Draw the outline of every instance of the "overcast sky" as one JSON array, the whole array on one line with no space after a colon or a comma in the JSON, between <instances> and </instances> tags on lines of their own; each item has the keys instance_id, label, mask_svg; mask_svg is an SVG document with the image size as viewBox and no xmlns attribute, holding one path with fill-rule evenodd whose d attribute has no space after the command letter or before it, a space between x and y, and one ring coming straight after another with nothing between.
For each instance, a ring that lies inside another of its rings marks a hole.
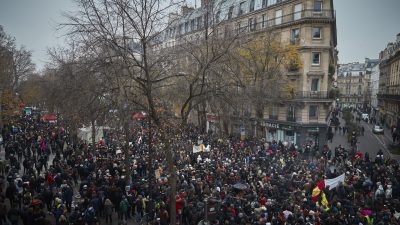
<instances>
[{"instance_id":1,"label":"overcast sky","mask_svg":"<svg viewBox=\"0 0 400 225\"><path fill-rule=\"evenodd\" d=\"M378 58L379 51L383 50L387 43L395 40L396 34L400 33L400 0L334 0L335 7L337 18L337 29L339 57L340 63L345 63L359 61L364 61L365 57L374 58ZM19 45L25 45L28 49L33 51L33 59L39 69L42 69L48 59L46 51L47 47L54 47L63 43L62 34L56 32L55 28L57 24L63 21L62 12L64 11L73 10L73 4L71 0L0 0L0 24L4 26L6 32L15 37ZM193 4L195 0L187 0L189 4ZM197 0L197 5L200 6L200 0Z\"/></svg>"}]
</instances>

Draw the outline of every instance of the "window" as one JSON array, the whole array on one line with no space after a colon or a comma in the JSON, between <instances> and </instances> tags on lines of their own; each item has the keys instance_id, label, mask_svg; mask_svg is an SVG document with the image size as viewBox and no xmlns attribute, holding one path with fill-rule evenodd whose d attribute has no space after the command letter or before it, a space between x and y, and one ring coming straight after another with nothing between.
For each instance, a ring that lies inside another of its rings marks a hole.
<instances>
[{"instance_id":1,"label":"window","mask_svg":"<svg viewBox=\"0 0 400 225\"><path fill-rule=\"evenodd\" d=\"M289 105L288 108L287 116L287 120L290 121L294 122L296 121L295 116L295 107L293 105Z\"/></svg>"},{"instance_id":2,"label":"window","mask_svg":"<svg viewBox=\"0 0 400 225\"><path fill-rule=\"evenodd\" d=\"M313 27L312 30L313 39L321 39L321 27Z\"/></svg>"},{"instance_id":3,"label":"window","mask_svg":"<svg viewBox=\"0 0 400 225\"><path fill-rule=\"evenodd\" d=\"M262 0L262 7L264 8L268 6L268 0Z\"/></svg>"},{"instance_id":4,"label":"window","mask_svg":"<svg viewBox=\"0 0 400 225\"><path fill-rule=\"evenodd\" d=\"M213 23L212 19L210 22L209 20L209 13L207 12L204 16L204 27L209 27L207 26L212 25L212 21Z\"/></svg>"},{"instance_id":5,"label":"window","mask_svg":"<svg viewBox=\"0 0 400 225\"><path fill-rule=\"evenodd\" d=\"M186 34L189 30L189 22L185 22L185 32Z\"/></svg>"},{"instance_id":6,"label":"window","mask_svg":"<svg viewBox=\"0 0 400 225\"><path fill-rule=\"evenodd\" d=\"M229 8L228 15L228 19L231 19L233 14L234 6L230 6Z\"/></svg>"},{"instance_id":7,"label":"window","mask_svg":"<svg viewBox=\"0 0 400 225\"><path fill-rule=\"evenodd\" d=\"M254 10L255 4L255 0L250 0L249 8L249 12L255 11Z\"/></svg>"},{"instance_id":8,"label":"window","mask_svg":"<svg viewBox=\"0 0 400 225\"><path fill-rule=\"evenodd\" d=\"M216 14L216 19L215 17L216 23L218 23L220 22L220 17L221 11L218 11Z\"/></svg>"},{"instance_id":9,"label":"window","mask_svg":"<svg viewBox=\"0 0 400 225\"><path fill-rule=\"evenodd\" d=\"M194 31L195 29L195 19L192 19L191 22L191 31Z\"/></svg>"},{"instance_id":10,"label":"window","mask_svg":"<svg viewBox=\"0 0 400 225\"><path fill-rule=\"evenodd\" d=\"M241 2L239 5L239 9L238 14L239 16L243 14L244 12L244 6L245 2Z\"/></svg>"},{"instance_id":11,"label":"window","mask_svg":"<svg viewBox=\"0 0 400 225\"><path fill-rule=\"evenodd\" d=\"M272 119L277 120L278 118L278 107L276 106L271 106L269 109L269 119Z\"/></svg>"},{"instance_id":12,"label":"window","mask_svg":"<svg viewBox=\"0 0 400 225\"><path fill-rule=\"evenodd\" d=\"M268 19L266 14L263 14L262 17L262 28L268 27L267 26L267 21Z\"/></svg>"},{"instance_id":13,"label":"window","mask_svg":"<svg viewBox=\"0 0 400 225\"><path fill-rule=\"evenodd\" d=\"M313 79L312 78L311 85L311 91L319 91L319 79L317 78Z\"/></svg>"},{"instance_id":14,"label":"window","mask_svg":"<svg viewBox=\"0 0 400 225\"><path fill-rule=\"evenodd\" d=\"M273 5L277 3L277 0L268 0L268 5Z\"/></svg>"},{"instance_id":15,"label":"window","mask_svg":"<svg viewBox=\"0 0 400 225\"><path fill-rule=\"evenodd\" d=\"M320 65L320 53L318 52L313 52L312 55L312 65Z\"/></svg>"},{"instance_id":16,"label":"window","mask_svg":"<svg viewBox=\"0 0 400 225\"><path fill-rule=\"evenodd\" d=\"M256 28L256 22L255 18L249 18L248 21L248 26L250 31L254 31Z\"/></svg>"},{"instance_id":17,"label":"window","mask_svg":"<svg viewBox=\"0 0 400 225\"><path fill-rule=\"evenodd\" d=\"M362 78L359 78L359 83L362 83Z\"/></svg>"},{"instance_id":18,"label":"window","mask_svg":"<svg viewBox=\"0 0 400 225\"><path fill-rule=\"evenodd\" d=\"M302 15L301 16L302 10L302 4L296 4L294 8L294 20L298 20L301 19Z\"/></svg>"},{"instance_id":19,"label":"window","mask_svg":"<svg viewBox=\"0 0 400 225\"><path fill-rule=\"evenodd\" d=\"M275 25L278 25L282 23L282 10L277 10L275 13Z\"/></svg>"},{"instance_id":20,"label":"window","mask_svg":"<svg viewBox=\"0 0 400 225\"><path fill-rule=\"evenodd\" d=\"M309 117L312 118L317 118L318 116L318 106L316 105L310 105L309 108Z\"/></svg>"},{"instance_id":21,"label":"window","mask_svg":"<svg viewBox=\"0 0 400 225\"><path fill-rule=\"evenodd\" d=\"M201 29L202 27L202 17L197 17L197 29Z\"/></svg>"},{"instance_id":22,"label":"window","mask_svg":"<svg viewBox=\"0 0 400 225\"><path fill-rule=\"evenodd\" d=\"M291 44L298 44L300 36L300 29L298 28L294 28L296 29L292 29L291 32Z\"/></svg>"},{"instance_id":23,"label":"window","mask_svg":"<svg viewBox=\"0 0 400 225\"><path fill-rule=\"evenodd\" d=\"M318 0L316 2L315 0L314 7L314 12L322 12L322 5L323 5L322 1Z\"/></svg>"},{"instance_id":24,"label":"window","mask_svg":"<svg viewBox=\"0 0 400 225\"><path fill-rule=\"evenodd\" d=\"M183 24L179 24L179 26L178 30L179 34L183 34Z\"/></svg>"}]
</instances>

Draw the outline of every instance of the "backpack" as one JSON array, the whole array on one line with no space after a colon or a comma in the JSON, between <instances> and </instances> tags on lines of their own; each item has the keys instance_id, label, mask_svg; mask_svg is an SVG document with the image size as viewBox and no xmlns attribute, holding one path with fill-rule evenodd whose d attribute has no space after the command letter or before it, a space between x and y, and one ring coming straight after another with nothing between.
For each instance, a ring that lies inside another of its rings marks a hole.
<instances>
[{"instance_id":1,"label":"backpack","mask_svg":"<svg viewBox=\"0 0 400 225\"><path fill-rule=\"evenodd\" d=\"M84 215L85 222L86 221L92 221L94 219L95 215L95 211L93 207L88 208L85 212Z\"/></svg>"},{"instance_id":2,"label":"backpack","mask_svg":"<svg viewBox=\"0 0 400 225\"><path fill-rule=\"evenodd\" d=\"M129 204L127 200L125 199L121 201L119 206L120 208L123 212L127 212L128 208L129 208Z\"/></svg>"},{"instance_id":3,"label":"backpack","mask_svg":"<svg viewBox=\"0 0 400 225\"><path fill-rule=\"evenodd\" d=\"M62 214L63 216L64 211L62 207L61 206L57 206L54 211L54 214L55 218L60 218L61 216Z\"/></svg>"}]
</instances>

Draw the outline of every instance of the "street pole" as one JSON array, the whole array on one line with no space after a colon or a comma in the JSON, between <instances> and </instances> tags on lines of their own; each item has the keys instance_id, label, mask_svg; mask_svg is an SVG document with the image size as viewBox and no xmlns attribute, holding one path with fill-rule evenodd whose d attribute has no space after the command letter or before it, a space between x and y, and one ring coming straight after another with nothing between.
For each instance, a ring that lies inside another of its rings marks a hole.
<instances>
[{"instance_id":1,"label":"street pole","mask_svg":"<svg viewBox=\"0 0 400 225\"><path fill-rule=\"evenodd\" d=\"M203 225L207 225L209 224L208 219L208 198L206 197L204 201L205 203L205 217Z\"/></svg>"},{"instance_id":2,"label":"street pole","mask_svg":"<svg viewBox=\"0 0 400 225\"><path fill-rule=\"evenodd\" d=\"M2 102L3 90L4 89L0 88L0 135L2 134L3 128L3 117L2 106Z\"/></svg>"}]
</instances>

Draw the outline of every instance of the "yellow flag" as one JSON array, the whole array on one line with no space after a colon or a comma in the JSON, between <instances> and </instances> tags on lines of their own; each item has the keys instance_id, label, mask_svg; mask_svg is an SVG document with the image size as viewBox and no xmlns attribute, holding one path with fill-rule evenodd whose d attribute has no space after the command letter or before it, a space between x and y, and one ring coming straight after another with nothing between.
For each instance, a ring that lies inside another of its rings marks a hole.
<instances>
[{"instance_id":1,"label":"yellow flag","mask_svg":"<svg viewBox=\"0 0 400 225\"><path fill-rule=\"evenodd\" d=\"M329 209L328 205L328 201L324 192L322 192L321 197L321 201L322 205L326 206L324 207L328 209Z\"/></svg>"}]
</instances>

